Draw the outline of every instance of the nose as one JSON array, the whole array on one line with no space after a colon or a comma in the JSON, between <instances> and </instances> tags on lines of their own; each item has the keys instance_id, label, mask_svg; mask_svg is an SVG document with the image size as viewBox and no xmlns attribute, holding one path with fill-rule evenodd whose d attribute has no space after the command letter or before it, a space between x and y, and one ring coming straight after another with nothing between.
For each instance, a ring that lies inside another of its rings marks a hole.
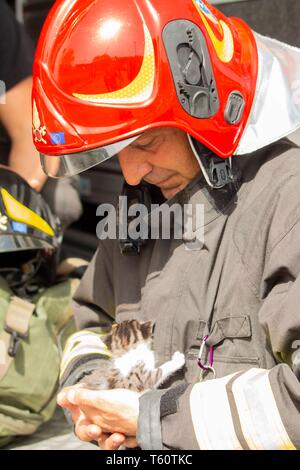
<instances>
[{"instance_id":1,"label":"nose","mask_svg":"<svg viewBox=\"0 0 300 470\"><path fill-rule=\"evenodd\" d=\"M152 165L147 161L143 155L143 152L132 150L129 147L119 152L118 157L122 172L125 180L128 184L133 186L138 185L145 176L152 172Z\"/></svg>"}]
</instances>

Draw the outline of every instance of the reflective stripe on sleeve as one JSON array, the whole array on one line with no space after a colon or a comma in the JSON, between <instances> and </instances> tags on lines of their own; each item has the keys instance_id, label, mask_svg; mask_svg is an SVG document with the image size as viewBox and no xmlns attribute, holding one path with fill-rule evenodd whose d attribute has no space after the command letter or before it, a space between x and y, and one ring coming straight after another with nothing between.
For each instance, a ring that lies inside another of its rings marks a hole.
<instances>
[{"instance_id":1,"label":"reflective stripe on sleeve","mask_svg":"<svg viewBox=\"0 0 300 470\"><path fill-rule=\"evenodd\" d=\"M226 388L227 383L237 374L232 375L221 378L198 383L193 387L190 396L190 406L192 419L195 433L200 449L205 450L243 450L236 434L233 421Z\"/></svg>"},{"instance_id":2,"label":"reflective stripe on sleeve","mask_svg":"<svg viewBox=\"0 0 300 470\"><path fill-rule=\"evenodd\" d=\"M269 370L253 368L247 371L236 373L225 377L195 384L191 391L190 398L190 409L195 433L200 449L207 450L239 450L243 449L260 450L296 450L285 428L280 415L269 379Z\"/></svg>"},{"instance_id":3,"label":"reflective stripe on sleeve","mask_svg":"<svg viewBox=\"0 0 300 470\"><path fill-rule=\"evenodd\" d=\"M94 354L98 354L102 356L111 357L110 352L105 344L102 340L100 335L96 333L87 330L83 330L74 334L69 338L67 342L62 356L61 365L60 378L65 371L67 367L74 359L87 355Z\"/></svg>"},{"instance_id":4,"label":"reflective stripe on sleeve","mask_svg":"<svg viewBox=\"0 0 300 470\"><path fill-rule=\"evenodd\" d=\"M238 377L232 384L232 391L239 416L241 426L244 437L248 445L251 450L296 450L287 433L278 410L269 379L269 371L267 370L253 368Z\"/></svg>"}]
</instances>

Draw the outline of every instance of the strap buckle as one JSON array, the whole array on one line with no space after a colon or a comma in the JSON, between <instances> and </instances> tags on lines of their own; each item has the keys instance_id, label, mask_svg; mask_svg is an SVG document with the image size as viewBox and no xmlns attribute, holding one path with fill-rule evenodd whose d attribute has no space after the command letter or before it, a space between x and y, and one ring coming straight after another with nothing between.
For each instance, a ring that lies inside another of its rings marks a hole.
<instances>
[{"instance_id":1,"label":"strap buckle","mask_svg":"<svg viewBox=\"0 0 300 470\"><path fill-rule=\"evenodd\" d=\"M9 345L7 351L8 356L15 357L18 351L21 340L28 338L29 326L30 320L33 312L35 308L35 305L25 300L15 296L11 299L6 316L6 319L4 327L4 331L10 335Z\"/></svg>"},{"instance_id":2,"label":"strap buckle","mask_svg":"<svg viewBox=\"0 0 300 470\"><path fill-rule=\"evenodd\" d=\"M22 334L10 328L6 325L5 324L4 330L11 336L10 338L10 342L8 350L8 355L11 357L15 357L18 351L20 343L21 340L24 339L28 338L28 333L24 334Z\"/></svg>"},{"instance_id":3,"label":"strap buckle","mask_svg":"<svg viewBox=\"0 0 300 470\"><path fill-rule=\"evenodd\" d=\"M120 246L121 254L124 255L139 255L140 253L140 247L144 245L144 242L130 240L128 239L124 241L122 240L120 240Z\"/></svg>"},{"instance_id":4,"label":"strap buckle","mask_svg":"<svg viewBox=\"0 0 300 470\"><path fill-rule=\"evenodd\" d=\"M210 187L214 189L219 189L223 188L227 185L233 185L237 190L237 184L240 178L240 175L237 167L232 165L232 156L225 159L218 156L208 149L197 140L189 135L188 138L193 152L201 168L203 176Z\"/></svg>"},{"instance_id":5,"label":"strap buckle","mask_svg":"<svg viewBox=\"0 0 300 470\"><path fill-rule=\"evenodd\" d=\"M218 157L212 156L209 164L209 172L210 180L215 188L221 188L228 184L232 183L234 180L230 159L227 160L221 159Z\"/></svg>"}]
</instances>

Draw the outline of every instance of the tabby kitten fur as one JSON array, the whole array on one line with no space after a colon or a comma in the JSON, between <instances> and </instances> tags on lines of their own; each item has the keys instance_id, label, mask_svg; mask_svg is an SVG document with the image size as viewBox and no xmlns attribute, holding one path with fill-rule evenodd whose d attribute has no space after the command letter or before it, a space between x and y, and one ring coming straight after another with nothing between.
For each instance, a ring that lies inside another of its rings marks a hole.
<instances>
[{"instance_id":1,"label":"tabby kitten fur","mask_svg":"<svg viewBox=\"0 0 300 470\"><path fill-rule=\"evenodd\" d=\"M124 321L113 325L111 332L104 341L112 353L112 358L100 361L98 368L94 370L91 374L85 377L82 381L87 388L94 389L105 389L124 388L139 392L149 389L157 388L161 385L175 372L183 367L185 363L184 355L178 351L173 354L172 359L159 367L155 367L155 358L152 346L153 324L149 321L142 323L136 320Z\"/></svg>"}]
</instances>

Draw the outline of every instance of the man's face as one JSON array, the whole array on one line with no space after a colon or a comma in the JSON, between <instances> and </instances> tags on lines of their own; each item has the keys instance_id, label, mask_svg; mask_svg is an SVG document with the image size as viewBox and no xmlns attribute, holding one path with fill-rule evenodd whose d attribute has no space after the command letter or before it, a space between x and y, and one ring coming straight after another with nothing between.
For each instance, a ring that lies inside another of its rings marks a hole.
<instances>
[{"instance_id":1,"label":"man's face","mask_svg":"<svg viewBox=\"0 0 300 470\"><path fill-rule=\"evenodd\" d=\"M178 129L172 128L160 128L148 131L118 154L119 161L124 178L129 185L137 185L143 180L160 188L165 198L169 199L184 188L200 171L199 165L190 147L186 133Z\"/></svg>"}]
</instances>

